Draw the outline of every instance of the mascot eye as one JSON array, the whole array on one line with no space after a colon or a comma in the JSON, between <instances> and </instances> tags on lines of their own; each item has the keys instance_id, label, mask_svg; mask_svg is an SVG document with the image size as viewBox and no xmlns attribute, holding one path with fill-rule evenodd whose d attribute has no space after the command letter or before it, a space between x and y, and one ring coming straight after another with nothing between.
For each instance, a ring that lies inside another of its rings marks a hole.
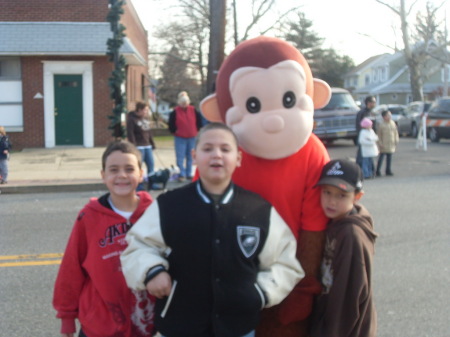
<instances>
[{"instance_id":1,"label":"mascot eye","mask_svg":"<svg viewBox=\"0 0 450 337\"><path fill-rule=\"evenodd\" d=\"M283 106L286 108L291 108L295 105L296 101L296 97L294 93L291 91L289 91L285 93L283 97Z\"/></svg>"},{"instance_id":2,"label":"mascot eye","mask_svg":"<svg viewBox=\"0 0 450 337\"><path fill-rule=\"evenodd\" d=\"M261 109L261 104L258 98L254 97L251 97L247 100L246 105L247 111L249 111L251 113L256 113L260 111Z\"/></svg>"}]
</instances>

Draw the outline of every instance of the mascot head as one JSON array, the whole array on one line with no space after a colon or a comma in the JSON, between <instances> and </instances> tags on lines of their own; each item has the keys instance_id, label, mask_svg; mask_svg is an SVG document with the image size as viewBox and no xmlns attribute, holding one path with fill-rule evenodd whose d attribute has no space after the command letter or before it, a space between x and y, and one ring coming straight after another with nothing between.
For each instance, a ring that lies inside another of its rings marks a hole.
<instances>
[{"instance_id":1,"label":"mascot head","mask_svg":"<svg viewBox=\"0 0 450 337\"><path fill-rule=\"evenodd\" d=\"M268 159L278 159L287 157L295 153L302 148L310 136L313 128L313 117L314 109L321 108L327 104L331 96L331 89L325 82L313 78L308 64L301 53L290 44L280 39L261 36L241 43L236 48L226 59L220 68L216 82L216 92L204 99L201 103L201 110L206 119L210 121L218 121L225 122L237 135L241 148L246 152L257 157Z\"/></svg>"}]
</instances>

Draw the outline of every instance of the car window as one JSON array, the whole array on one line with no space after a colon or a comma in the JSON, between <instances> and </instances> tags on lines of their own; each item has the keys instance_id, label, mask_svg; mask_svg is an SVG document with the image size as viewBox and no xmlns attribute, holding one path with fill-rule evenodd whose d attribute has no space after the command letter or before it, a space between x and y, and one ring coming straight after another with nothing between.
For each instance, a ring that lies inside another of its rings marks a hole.
<instances>
[{"instance_id":1,"label":"car window","mask_svg":"<svg viewBox=\"0 0 450 337\"><path fill-rule=\"evenodd\" d=\"M450 113L450 100L444 99L446 100L441 100L440 107L440 109L439 109L441 112Z\"/></svg>"},{"instance_id":2,"label":"car window","mask_svg":"<svg viewBox=\"0 0 450 337\"><path fill-rule=\"evenodd\" d=\"M431 103L425 103L424 106L423 111L426 112L430 109L431 105Z\"/></svg>"},{"instance_id":3,"label":"car window","mask_svg":"<svg viewBox=\"0 0 450 337\"><path fill-rule=\"evenodd\" d=\"M391 107L393 108L389 108L389 111L392 113L390 114L396 115L400 114L404 109L403 107Z\"/></svg>"},{"instance_id":4,"label":"car window","mask_svg":"<svg viewBox=\"0 0 450 337\"><path fill-rule=\"evenodd\" d=\"M355 102L354 101L353 97L347 93L333 93L329 102L322 110L326 110L347 109L358 109Z\"/></svg>"}]
</instances>

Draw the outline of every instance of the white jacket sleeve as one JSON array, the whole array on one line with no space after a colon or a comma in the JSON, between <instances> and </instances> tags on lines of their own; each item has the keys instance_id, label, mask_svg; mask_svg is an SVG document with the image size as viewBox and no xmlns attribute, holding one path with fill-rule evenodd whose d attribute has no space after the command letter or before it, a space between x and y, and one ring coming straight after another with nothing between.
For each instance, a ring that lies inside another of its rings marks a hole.
<instances>
[{"instance_id":1,"label":"white jacket sleeve","mask_svg":"<svg viewBox=\"0 0 450 337\"><path fill-rule=\"evenodd\" d=\"M128 285L131 289L141 290L145 290L144 280L149 269L162 264L167 270L169 267L168 263L164 256L168 249L164 241L161 231L158 202L154 201L137 222L132 227L126 235L126 239L128 246L123 252L120 257L122 266L122 270Z\"/></svg>"},{"instance_id":2,"label":"white jacket sleeve","mask_svg":"<svg viewBox=\"0 0 450 337\"><path fill-rule=\"evenodd\" d=\"M264 291L267 298L266 308L278 304L291 292L294 287L305 275L303 270L296 257L297 242L290 229L275 209L272 207L269 231L266 242L259 256L260 264L260 271L257 278L258 283Z\"/></svg>"}]
</instances>

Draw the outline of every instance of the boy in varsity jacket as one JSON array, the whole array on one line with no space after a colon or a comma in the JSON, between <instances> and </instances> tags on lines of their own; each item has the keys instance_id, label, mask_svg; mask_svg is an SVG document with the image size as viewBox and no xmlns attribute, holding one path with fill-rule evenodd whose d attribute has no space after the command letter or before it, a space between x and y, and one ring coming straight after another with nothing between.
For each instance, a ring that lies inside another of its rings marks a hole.
<instances>
[{"instance_id":1,"label":"boy in varsity jacket","mask_svg":"<svg viewBox=\"0 0 450 337\"><path fill-rule=\"evenodd\" d=\"M141 155L134 145L128 142L119 141L111 143L104 152L102 160L102 178L110 192L97 199L93 198L79 213L70 236L54 287L53 305L57 312L57 317L61 319L61 335L65 337L73 337L76 330L75 319L79 320L81 326L80 337L149 337L153 335L153 316L154 298L144 291L130 290L127 286L121 270L120 254L126 247L125 235L152 202L150 195L146 192L135 192L137 185L142 180Z\"/></svg>"},{"instance_id":2,"label":"boy in varsity jacket","mask_svg":"<svg viewBox=\"0 0 450 337\"><path fill-rule=\"evenodd\" d=\"M160 196L144 214L127 235L128 247L121 256L124 274L129 286L137 291L146 289L157 298L155 313L155 327L164 337L230 337L253 336L262 308L272 306L281 302L304 275L302 268L295 257L296 241L290 229L271 205L259 196L232 183L231 177L235 169L240 163L241 157L234 134L224 123L211 123L202 128L198 136L193 156L198 168L200 180Z\"/></svg>"}]
</instances>

